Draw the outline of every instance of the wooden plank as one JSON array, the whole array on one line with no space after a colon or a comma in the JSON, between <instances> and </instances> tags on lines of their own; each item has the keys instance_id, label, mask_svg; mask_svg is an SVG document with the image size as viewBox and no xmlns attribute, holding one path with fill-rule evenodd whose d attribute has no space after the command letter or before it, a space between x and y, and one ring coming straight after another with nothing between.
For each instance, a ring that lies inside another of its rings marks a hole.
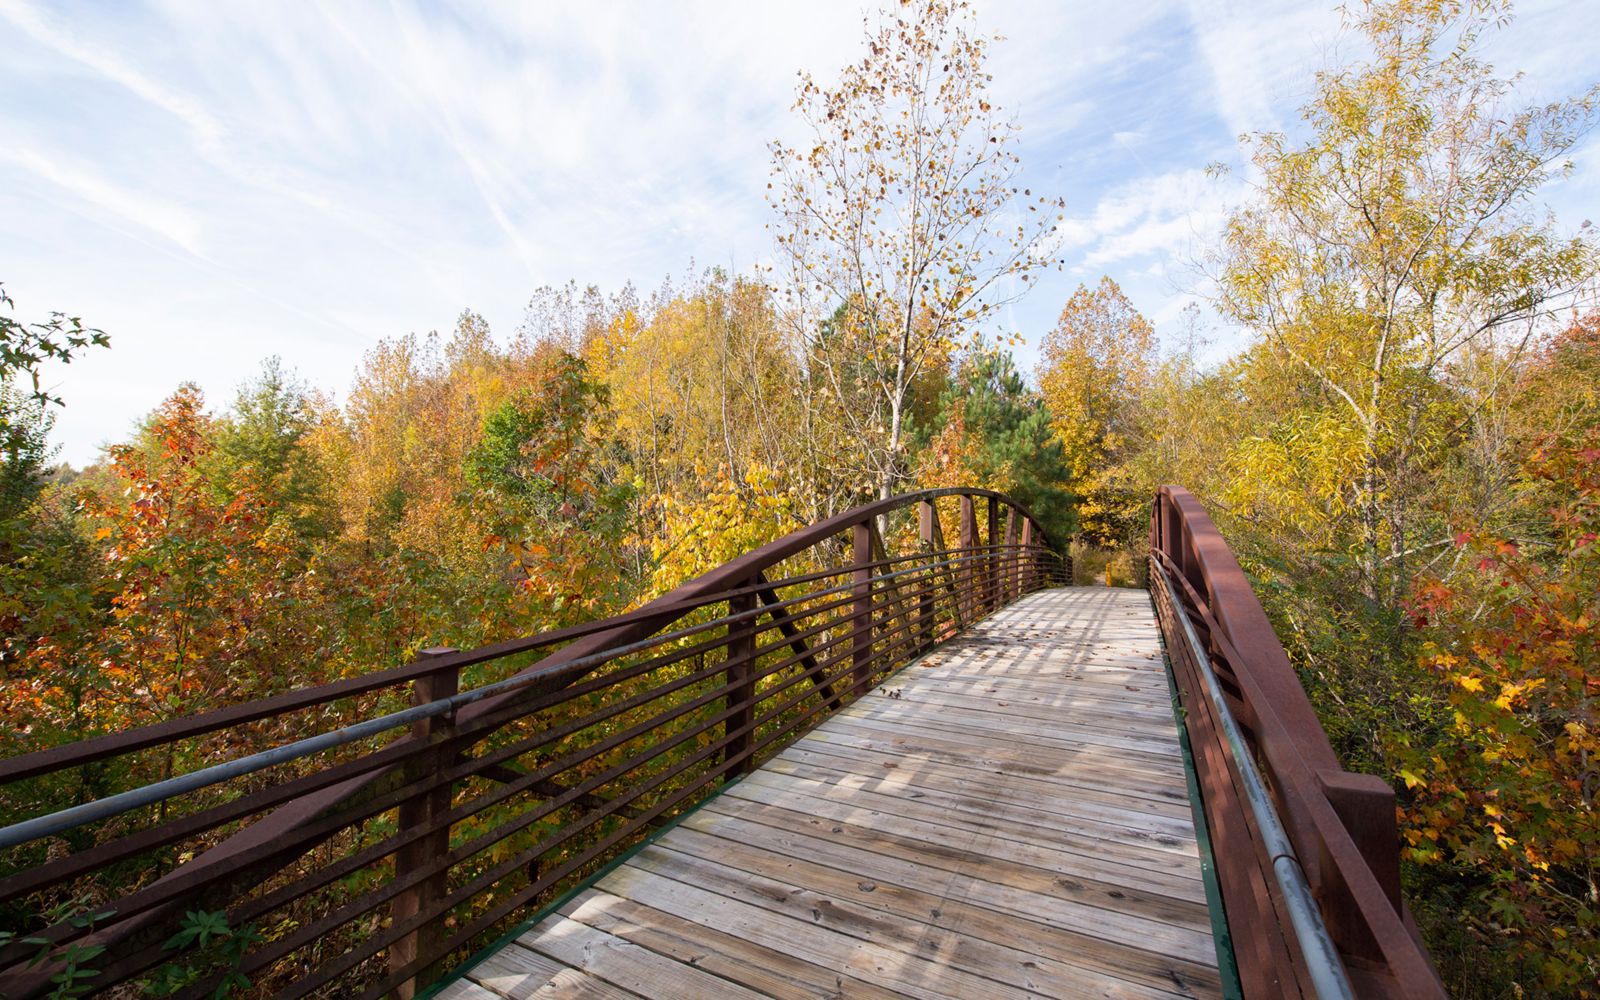
<instances>
[{"instance_id":1,"label":"wooden plank","mask_svg":"<svg viewBox=\"0 0 1600 1000\"><path fill-rule=\"evenodd\" d=\"M1182 769L1181 753L1156 753L1124 746L1108 745L1106 741L1094 739L1092 733L1069 733L1066 727L1005 726L1002 721L980 713L934 712L926 710L919 714L912 706L906 706L909 710L885 710L874 719L881 724L902 725L926 728L985 742L994 741L1025 745L1030 742L1049 751L1068 751L1105 756L1108 760L1124 761L1130 768L1151 770L1160 774L1170 774L1174 768Z\"/></svg>"},{"instance_id":2,"label":"wooden plank","mask_svg":"<svg viewBox=\"0 0 1600 1000\"><path fill-rule=\"evenodd\" d=\"M1100 964L1131 956L1113 955L1092 937L1082 936L1070 942L1061 934L1063 948L1046 950L1045 935L1028 934L1027 921L1007 921L1016 945L998 943L992 938L1004 936L997 929L976 926L991 921L978 907L964 907L940 896L903 891L905 905L920 912L909 918L881 906L881 896L896 892L884 883L845 876L830 881L821 874L827 870L795 861L804 878L782 878L709 862L655 845L637 854L626 867L642 869L795 919L808 919L849 936L863 938L908 955L936 954L949 967L1020 988L1056 995L1135 996L1171 996L1173 979L1161 974L1158 984L1138 982L1065 960L1068 955ZM952 929L926 917L935 909L948 910L959 929ZM1087 947L1101 947L1099 954L1084 954Z\"/></svg>"},{"instance_id":3,"label":"wooden plank","mask_svg":"<svg viewBox=\"0 0 1600 1000\"><path fill-rule=\"evenodd\" d=\"M543 921L518 939L517 944L632 992L653 995L726 997L730 1000L760 1000L761 994L687 964L681 963L588 925L557 914Z\"/></svg>"},{"instance_id":4,"label":"wooden plank","mask_svg":"<svg viewBox=\"0 0 1600 1000\"><path fill-rule=\"evenodd\" d=\"M908 676L954 686L975 686L988 682L1035 690L1047 694L1059 694L1063 683L1082 684L1114 693L1127 684L1137 689L1126 693L1152 696L1161 689L1157 682L1165 679L1161 661L1162 644L1155 643L1111 656L1097 656L1092 652L1063 655L1061 650L1044 650L1025 664L1014 664L1008 669L973 674L962 668L964 660L930 660L927 656L917 662L916 670ZM931 665L940 669L924 669Z\"/></svg>"},{"instance_id":5,"label":"wooden plank","mask_svg":"<svg viewBox=\"0 0 1600 1000\"><path fill-rule=\"evenodd\" d=\"M896 768L911 768L934 782L962 779L988 781L990 774L1004 774L1009 788L1042 799L1067 797L1119 808L1134 808L1180 819L1189 817L1189 802L1173 787L1149 789L1146 784L1078 773L1059 762L1020 750L1009 757L997 757L988 746L982 758L953 749L934 749L921 739L897 738L858 737L837 727L816 739L806 739L783 751L782 760L807 760L819 766L836 766L856 760L896 764Z\"/></svg>"},{"instance_id":6,"label":"wooden plank","mask_svg":"<svg viewBox=\"0 0 1600 1000\"><path fill-rule=\"evenodd\" d=\"M959 725L940 726L937 720L912 719L892 722L867 718L834 721L826 732L820 730L808 735L807 739L826 739L828 733L870 731L880 736L947 741L968 747L968 753L976 755L993 750L1018 755L1024 759L1049 760L1064 774L1117 779L1135 786L1145 783L1173 788L1186 788L1179 775L1174 775L1169 764L1128 760L1105 748L1092 745L1064 746L1049 746L1039 742L1017 742L985 736L981 741L973 739L973 730Z\"/></svg>"},{"instance_id":7,"label":"wooden plank","mask_svg":"<svg viewBox=\"0 0 1600 1000\"><path fill-rule=\"evenodd\" d=\"M1194 836L1191 818L1162 813L1157 808L1140 809L1140 803L1111 805L1072 797L1068 793L1040 794L1030 779L1013 777L1000 771L948 771L937 765L911 761L903 764L885 763L893 771L880 771L867 778L840 765L840 758L791 749L769 763L765 770L773 774L790 775L837 786L858 787L864 781L872 784L872 790L925 801L929 804L971 802L975 793L992 811L998 807L1013 806L1029 811L1035 821L1051 824L1058 822L1093 823L1106 827L1108 837L1123 831L1139 834L1162 834L1182 840ZM867 758L869 767L882 758Z\"/></svg>"},{"instance_id":8,"label":"wooden plank","mask_svg":"<svg viewBox=\"0 0 1600 1000\"><path fill-rule=\"evenodd\" d=\"M909 738L929 737L940 740L955 741L966 740L977 754L990 747L1023 755L1025 759L1049 762L1064 777L1080 776L1089 780L1119 780L1135 786L1145 783L1171 790L1178 787L1170 766L1150 761L1130 759L1130 755L1092 744L1068 745L1051 745L1041 740L1035 743L1010 741L1001 734L993 734L980 728L937 724L937 720L881 723L866 720L852 727L837 727L829 732L847 732L851 729L874 728L880 736L904 735Z\"/></svg>"},{"instance_id":9,"label":"wooden plank","mask_svg":"<svg viewBox=\"0 0 1600 1000\"><path fill-rule=\"evenodd\" d=\"M1001 700L1047 706L1063 717L1094 725L1152 723L1170 728L1172 719L1165 689L1136 687L1129 678L1120 678L1114 683L1101 685L1070 678L1056 678L1038 682L1020 682L1012 678L959 679L942 674L913 674L904 681L920 690L957 698ZM884 687L894 687L896 679L892 678Z\"/></svg>"},{"instance_id":10,"label":"wooden plank","mask_svg":"<svg viewBox=\"0 0 1600 1000\"><path fill-rule=\"evenodd\" d=\"M1072 755L1043 755L1034 747L989 743L977 746L923 730L875 728L850 719L849 724L832 726L825 732L815 732L794 747L809 752L824 752L823 747L839 746L839 755L854 747L860 751L903 756L958 768L997 770L1010 775L1033 778L1045 785L1072 788L1073 794L1104 795L1110 800L1149 799L1182 814L1189 810L1186 785L1178 778L1154 773L1088 771L1075 766Z\"/></svg>"},{"instance_id":11,"label":"wooden plank","mask_svg":"<svg viewBox=\"0 0 1600 1000\"><path fill-rule=\"evenodd\" d=\"M770 946L791 948L794 953L839 962L839 967L909 996L941 1000L960 997L1036 1000L1039 996L1129 998L1171 997L1175 993L1115 982L1076 983L1061 974L1058 964L1013 950L1006 952L981 947L979 942L942 930L878 915L870 910L791 892L791 888L767 883L764 893L751 891L742 899L652 872L630 862L608 876L609 891L722 927L737 926L740 933ZM782 906L776 897L802 897L804 905Z\"/></svg>"},{"instance_id":12,"label":"wooden plank","mask_svg":"<svg viewBox=\"0 0 1600 1000\"><path fill-rule=\"evenodd\" d=\"M704 969L774 997L807 1000L828 996L864 1000L897 1000L904 995L795 956L785 951L761 946L743 938L595 888L562 908L562 914L680 961Z\"/></svg>"},{"instance_id":13,"label":"wooden plank","mask_svg":"<svg viewBox=\"0 0 1600 1000\"><path fill-rule=\"evenodd\" d=\"M475 965L468 974L468 978L491 991L494 996L515 1000L558 998L565 1000L638 1000L638 996L543 955L512 943Z\"/></svg>"},{"instance_id":14,"label":"wooden plank","mask_svg":"<svg viewBox=\"0 0 1600 1000\"><path fill-rule=\"evenodd\" d=\"M436 996L436 1000L499 1000L502 995L493 992L467 979L461 979L442 989Z\"/></svg>"},{"instance_id":15,"label":"wooden plank","mask_svg":"<svg viewBox=\"0 0 1600 1000\"><path fill-rule=\"evenodd\" d=\"M607 891L675 914L696 923L730 933L769 948L785 950L799 958L819 964L830 964L844 973L922 1000L946 1000L951 997L993 998L997 1000L1037 1000L1036 994L941 966L934 957L911 956L863 938L847 936L811 920L800 920L772 913L755 906L625 864L603 880Z\"/></svg>"},{"instance_id":16,"label":"wooden plank","mask_svg":"<svg viewBox=\"0 0 1600 1000\"><path fill-rule=\"evenodd\" d=\"M761 829L724 823L718 835L689 827L641 864L670 876L666 864L670 854L685 855L690 878L713 867L788 883L831 899L845 899L915 921L922 920L997 944L1012 946L1122 979L1168 988L1175 977L1191 982L1217 984L1208 915L1203 908L1177 906L1165 900L1167 920L1129 911L1122 889L1084 894L1089 900L1066 898L1053 882L1045 882L1038 891L994 883L978 876L989 869L982 863L955 878L879 854L848 849L830 852L812 838L780 837ZM760 840L741 841L738 835L753 832ZM716 890L718 883L704 878L697 883Z\"/></svg>"},{"instance_id":17,"label":"wooden plank","mask_svg":"<svg viewBox=\"0 0 1600 1000\"><path fill-rule=\"evenodd\" d=\"M1170 711L1163 717L1151 699L1134 702L1116 700L1114 695L1093 694L1069 681L1062 682L1065 689L1060 697L1047 700L1040 696L1010 693L1000 690L972 693L952 692L913 678L900 688L901 694L893 700L901 700L908 691L913 691L918 701L993 714L1008 720L1039 720L1052 725L1068 725L1075 728L1108 730L1119 734L1129 727L1169 734L1173 729ZM1124 713L1117 711L1124 708L1144 710ZM1127 695L1126 685L1117 685ZM1077 700L1076 706L1066 703Z\"/></svg>"},{"instance_id":18,"label":"wooden plank","mask_svg":"<svg viewBox=\"0 0 1600 1000\"><path fill-rule=\"evenodd\" d=\"M754 845L779 844L805 858L839 868L849 864L886 866L890 870L912 872L913 879L937 879L949 885L949 874L977 878L994 885L998 891L1043 894L1089 906L1113 909L1184 927L1203 926L1208 920L1203 896L1185 881L1173 879L1169 884L1151 879L1152 887L1121 877L1126 873L1115 865L1078 865L1082 859L1068 856L1064 866L1046 868L987 850L984 844L944 844L940 850L929 850L929 843L910 837L812 819L794 812L765 809L738 815L704 812L696 815L684 828Z\"/></svg>"},{"instance_id":19,"label":"wooden plank","mask_svg":"<svg viewBox=\"0 0 1600 1000\"><path fill-rule=\"evenodd\" d=\"M947 725L958 722L961 726L996 733L1012 739L1027 738L1043 740L1055 745L1092 745L1105 747L1134 759L1159 764L1174 761L1181 767L1181 752L1175 733L1169 743L1135 737L1125 737L1088 727L1079 726L1064 720L1058 722L1010 717L929 700L921 702L914 693L900 698L878 698L872 715L884 719L922 718L925 722Z\"/></svg>"},{"instance_id":20,"label":"wooden plank","mask_svg":"<svg viewBox=\"0 0 1600 1000\"><path fill-rule=\"evenodd\" d=\"M743 819L806 835L816 835L886 853L900 853L928 865L958 872L974 852L956 841L957 831L947 827L883 817L870 826L820 814L797 801L792 808L725 797L707 805L701 812L709 815ZM1141 866L1108 859L1098 854L1017 841L998 843L992 840L983 842L983 853L997 862L1023 870L1032 870L1072 880L1098 881L1190 902L1204 903L1205 895L1198 868L1167 861L1166 870L1154 864Z\"/></svg>"},{"instance_id":21,"label":"wooden plank","mask_svg":"<svg viewBox=\"0 0 1600 1000\"><path fill-rule=\"evenodd\" d=\"M855 804L806 796L788 796L744 783L740 787L741 794L728 796L762 805L788 808L839 824L848 822L872 830L901 833L910 828L919 828L934 836L952 839L982 835L988 838L987 849L1007 857L1038 849L1110 861L1127 868L1162 874L1175 874L1191 878L1198 884L1200 876L1196 860L1181 853L1147 850L1069 830L1051 831L1038 828L1020 828L1000 822L977 826L937 809L920 810L917 815L904 817Z\"/></svg>"},{"instance_id":22,"label":"wooden plank","mask_svg":"<svg viewBox=\"0 0 1600 1000\"><path fill-rule=\"evenodd\" d=\"M1096 851L1112 857L1141 859L1153 855L1172 855L1179 864L1198 855L1192 829L1180 832L1163 829L1134 830L1061 816L1042 816L1022 803L1004 803L977 788L970 796L928 791L918 798L906 797L867 787L834 784L763 770L754 773L728 792L739 797L780 801L786 796L804 796L809 809L819 802L830 802L857 810L973 830L1017 840L1052 843L1089 841Z\"/></svg>"}]
</instances>

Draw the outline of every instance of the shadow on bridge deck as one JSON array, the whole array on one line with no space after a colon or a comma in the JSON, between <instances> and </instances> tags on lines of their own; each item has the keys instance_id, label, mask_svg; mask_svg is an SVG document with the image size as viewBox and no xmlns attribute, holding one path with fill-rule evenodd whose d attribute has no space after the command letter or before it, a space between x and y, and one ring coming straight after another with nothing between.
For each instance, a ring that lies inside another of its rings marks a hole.
<instances>
[{"instance_id":1,"label":"shadow on bridge deck","mask_svg":"<svg viewBox=\"0 0 1600 1000\"><path fill-rule=\"evenodd\" d=\"M1219 995L1219 975L1186 781L1155 615L1144 591L1062 587L1026 597L921 659L705 804L517 939L474 965L438 994L444 1000L540 997L1134 997Z\"/></svg>"}]
</instances>

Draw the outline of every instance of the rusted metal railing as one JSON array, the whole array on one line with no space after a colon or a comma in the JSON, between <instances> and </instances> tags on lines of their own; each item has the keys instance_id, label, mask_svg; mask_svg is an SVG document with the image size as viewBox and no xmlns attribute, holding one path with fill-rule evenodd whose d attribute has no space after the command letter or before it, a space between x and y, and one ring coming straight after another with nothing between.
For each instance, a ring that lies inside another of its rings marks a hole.
<instances>
[{"instance_id":1,"label":"rusted metal railing","mask_svg":"<svg viewBox=\"0 0 1600 1000\"><path fill-rule=\"evenodd\" d=\"M1363 998L1445 998L1445 993L1401 897L1395 796L1388 784L1377 777L1345 771L1339 764L1283 648L1239 564L1200 503L1184 489L1163 486L1156 497L1151 530L1151 585L1184 713L1241 984L1246 998L1315 997L1331 988L1318 954L1316 933L1299 934L1289 866L1298 866L1355 996ZM1293 851L1273 846L1272 819L1251 808L1251 770L1257 771ZM1242 760L1231 749L1227 731L1234 722L1250 759ZM1207 696L1209 686L1224 699L1220 705Z\"/></svg>"},{"instance_id":2,"label":"rusted metal railing","mask_svg":"<svg viewBox=\"0 0 1600 1000\"><path fill-rule=\"evenodd\" d=\"M47 994L51 976L76 971L86 992L133 991L156 975L167 975L181 997L209 996L229 973L249 977L251 996L410 997L427 982L735 775L742 774L922 652L1008 602L1059 577L1063 567L1028 510L988 491L944 489L897 497L853 509L746 554L625 615L467 651L433 648L401 667L0 761L0 932L0 995L16 1000ZM229 929L257 934L245 948L168 946L189 912L225 913ZM986 507L987 531L979 534L977 506Z\"/></svg>"}]
</instances>

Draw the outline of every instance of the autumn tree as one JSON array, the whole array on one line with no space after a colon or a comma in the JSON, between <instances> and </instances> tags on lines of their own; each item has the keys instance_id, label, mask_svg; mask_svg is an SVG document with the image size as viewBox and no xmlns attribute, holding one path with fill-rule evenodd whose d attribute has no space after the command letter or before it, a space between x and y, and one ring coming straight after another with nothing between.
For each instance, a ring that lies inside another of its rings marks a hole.
<instances>
[{"instance_id":1,"label":"autumn tree","mask_svg":"<svg viewBox=\"0 0 1600 1000\"><path fill-rule=\"evenodd\" d=\"M1071 499L1065 488L1069 475L1062 446L1052 427L1051 415L1038 395L1025 384L1009 351L987 343L964 354L941 401L941 407L929 440L918 450L917 481L920 486L979 486L1008 494L1026 505L1039 519L1049 538L1061 545L1075 528Z\"/></svg>"},{"instance_id":2,"label":"autumn tree","mask_svg":"<svg viewBox=\"0 0 1600 1000\"><path fill-rule=\"evenodd\" d=\"M1070 472L1069 487L1077 497L1081 530L1099 544L1116 545L1127 542L1142 528L1140 515L1149 501L1148 483L1130 483L1126 464L1140 447L1149 384L1158 364L1155 331L1110 277L1103 277L1095 289L1080 285L1066 304L1055 326L1042 341L1039 374L1040 387Z\"/></svg>"},{"instance_id":3,"label":"autumn tree","mask_svg":"<svg viewBox=\"0 0 1600 1000\"><path fill-rule=\"evenodd\" d=\"M1576 318L1556 335L1541 344L1518 369L1511 393L1512 425L1510 430L1513 445L1525 454L1540 440L1550 434L1570 435L1581 434L1600 425L1600 310Z\"/></svg>"},{"instance_id":4,"label":"autumn tree","mask_svg":"<svg viewBox=\"0 0 1600 1000\"><path fill-rule=\"evenodd\" d=\"M332 419L332 406L286 369L278 356L265 360L259 374L240 387L231 410L217 421L215 455L218 480L224 484L243 484L270 498L280 517L285 518L304 547L332 535L336 528L332 506L329 474L307 442L320 422Z\"/></svg>"},{"instance_id":5,"label":"autumn tree","mask_svg":"<svg viewBox=\"0 0 1600 1000\"><path fill-rule=\"evenodd\" d=\"M1255 181L1252 201L1229 220L1217 268L1223 311L1263 337L1262 366L1295 373L1311 390L1282 433L1320 449L1320 459L1300 466L1302 492L1318 494L1339 525L1368 600L1391 604L1407 578L1407 558L1419 540L1418 488L1464 414L1443 403L1438 389L1452 366L1470 348L1514 349L1596 270L1594 247L1581 236L1566 236L1533 203L1544 182L1568 169L1567 155L1595 123L1597 89L1571 100L1519 110L1508 107L1513 82L1499 78L1474 54L1483 34L1503 20L1500 7L1428 0L1371 0L1353 9L1353 25L1371 56L1319 75L1315 97L1303 108L1304 138L1273 132L1250 135ZM1284 450L1259 448L1251 469L1269 469ZM1267 516L1272 493L1256 492ZM1251 496L1234 498L1248 510Z\"/></svg>"},{"instance_id":6,"label":"autumn tree","mask_svg":"<svg viewBox=\"0 0 1600 1000\"><path fill-rule=\"evenodd\" d=\"M56 452L48 439L54 423L53 409L63 404L44 381L47 365L68 363L88 348L110 346L105 332L85 326L80 319L56 312L43 321L23 321L9 315L15 304L0 284L0 677L13 677L28 649L42 638L83 627L95 614L93 558L74 524L73 502L47 482L48 467Z\"/></svg>"},{"instance_id":7,"label":"autumn tree","mask_svg":"<svg viewBox=\"0 0 1600 1000\"><path fill-rule=\"evenodd\" d=\"M474 515L485 544L512 552L515 581L523 590L537 595L552 612L590 612L602 607L624 573L621 545L629 530L630 488L615 476L619 464L612 432L607 388L590 377L583 360L553 349L540 377L485 417L480 438L462 463L466 484L476 490Z\"/></svg>"},{"instance_id":8,"label":"autumn tree","mask_svg":"<svg viewBox=\"0 0 1600 1000\"><path fill-rule=\"evenodd\" d=\"M800 373L795 358L786 348L767 287L760 283L712 271L693 284L677 288L647 311L627 308L613 315L604 332L592 338L583 352L593 378L606 386L617 433L627 443L631 466L643 486L659 496L691 489L721 466L736 484L753 464L775 469L787 465L794 451L795 385Z\"/></svg>"},{"instance_id":9,"label":"autumn tree","mask_svg":"<svg viewBox=\"0 0 1600 1000\"><path fill-rule=\"evenodd\" d=\"M281 670L284 663L299 663L302 680L316 677L303 644L315 630L303 625L314 607L316 583L289 554L290 532L274 520L270 501L246 487L224 492L206 473L214 429L198 389L186 385L156 409L138 442L111 448L110 489L84 489L77 498L87 532L101 548L105 579L98 584L110 598L104 618L79 620L77 631L45 633L28 648L12 694L30 698L37 711L28 722L45 730L81 736L164 720L269 692L297 679Z\"/></svg>"},{"instance_id":10,"label":"autumn tree","mask_svg":"<svg viewBox=\"0 0 1600 1000\"><path fill-rule=\"evenodd\" d=\"M25 322L6 314L14 308L14 303L0 282L0 378L15 384L26 383L27 392L37 403L59 405L63 400L52 395L42 380L44 367L48 362L68 363L89 347L109 347L109 337L101 330L85 326L80 318L53 311L44 321ZM0 434L10 425L0 421Z\"/></svg>"},{"instance_id":11,"label":"autumn tree","mask_svg":"<svg viewBox=\"0 0 1600 1000\"><path fill-rule=\"evenodd\" d=\"M1595 806L1600 790L1600 730L1594 710L1600 672L1600 430L1592 426L1549 433L1523 456L1520 472L1537 485L1543 525L1521 542L1475 525L1464 526L1452 544L1467 572L1420 580L1410 607L1425 636L1421 661L1448 691L1451 722L1437 741L1402 740L1403 778L1408 790L1406 855L1426 867L1450 872L1455 892L1471 902L1451 915L1481 940L1507 947L1515 978L1555 996L1600 996L1600 825Z\"/></svg>"},{"instance_id":12,"label":"autumn tree","mask_svg":"<svg viewBox=\"0 0 1600 1000\"><path fill-rule=\"evenodd\" d=\"M807 137L798 146L772 143L773 179L770 189L790 319L807 355L818 359L820 388L842 402L848 394L852 369L871 392L863 406L839 405L839 412L879 495L888 497L907 476L907 405L914 383L1013 297L1049 262L1042 245L1058 220L1062 202L1018 188L1019 160L1013 148L1017 125L999 113L988 99L990 40L977 34L969 6L950 0L908 0L866 32L867 55L843 69L835 86L825 87L803 72L795 107Z\"/></svg>"}]
</instances>

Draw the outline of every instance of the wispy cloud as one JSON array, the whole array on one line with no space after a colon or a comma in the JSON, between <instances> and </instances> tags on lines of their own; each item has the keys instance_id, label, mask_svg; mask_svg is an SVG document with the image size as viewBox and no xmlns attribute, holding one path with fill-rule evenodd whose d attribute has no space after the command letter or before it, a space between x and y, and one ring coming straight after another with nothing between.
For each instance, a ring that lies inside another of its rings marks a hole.
<instances>
[{"instance_id":1,"label":"wispy cloud","mask_svg":"<svg viewBox=\"0 0 1600 1000\"><path fill-rule=\"evenodd\" d=\"M341 387L364 347L382 335L449 325L464 307L481 311L498 330L514 329L534 285L578 281L651 285L693 260L744 267L770 253L765 200L769 139L795 140L794 73L804 67L825 80L859 54L863 15L857 0L781 5L709 0L626 6L583 2L451 4L390 0L336 4L243 5L183 0L107 5L77 0L0 0L9 49L0 64L0 276L21 301L76 312L113 333L115 360L87 359L65 371L60 429L69 459L81 462L185 377L223 394L265 354L280 353L320 384ZM1114 9L1046 0L1006 0L979 8L983 26L1007 37L993 52L993 97L1022 125L1023 184L1067 197L1066 269L1006 311L1006 326L1037 340L1075 284L1109 271L1159 324L1176 315L1172 276L1210 234L1242 181L1211 182L1199 170L1209 160L1239 161L1236 133L1288 124L1333 41L1337 14L1296 0L1161 0ZM1539 86L1559 92L1585 62L1582 18L1551 0L1530 0L1532 29L1495 55L1508 68L1536 49ZM1585 160L1565 190L1577 202L1598 165Z\"/></svg>"},{"instance_id":2,"label":"wispy cloud","mask_svg":"<svg viewBox=\"0 0 1600 1000\"><path fill-rule=\"evenodd\" d=\"M163 202L147 194L123 186L86 165L51 156L40 150L23 145L14 138L10 143L0 145L0 160L30 173L67 193L107 212L117 219L127 222L175 244L197 257L204 257L200 237L203 223L196 215L177 205Z\"/></svg>"},{"instance_id":3,"label":"wispy cloud","mask_svg":"<svg viewBox=\"0 0 1600 1000\"><path fill-rule=\"evenodd\" d=\"M64 26L26 0L0 0L0 15L38 43L73 61L88 70L118 84L145 101L181 120L208 144L219 142L224 132L221 123L195 99L130 66L111 48L86 41L82 35L68 27Z\"/></svg>"}]
</instances>

